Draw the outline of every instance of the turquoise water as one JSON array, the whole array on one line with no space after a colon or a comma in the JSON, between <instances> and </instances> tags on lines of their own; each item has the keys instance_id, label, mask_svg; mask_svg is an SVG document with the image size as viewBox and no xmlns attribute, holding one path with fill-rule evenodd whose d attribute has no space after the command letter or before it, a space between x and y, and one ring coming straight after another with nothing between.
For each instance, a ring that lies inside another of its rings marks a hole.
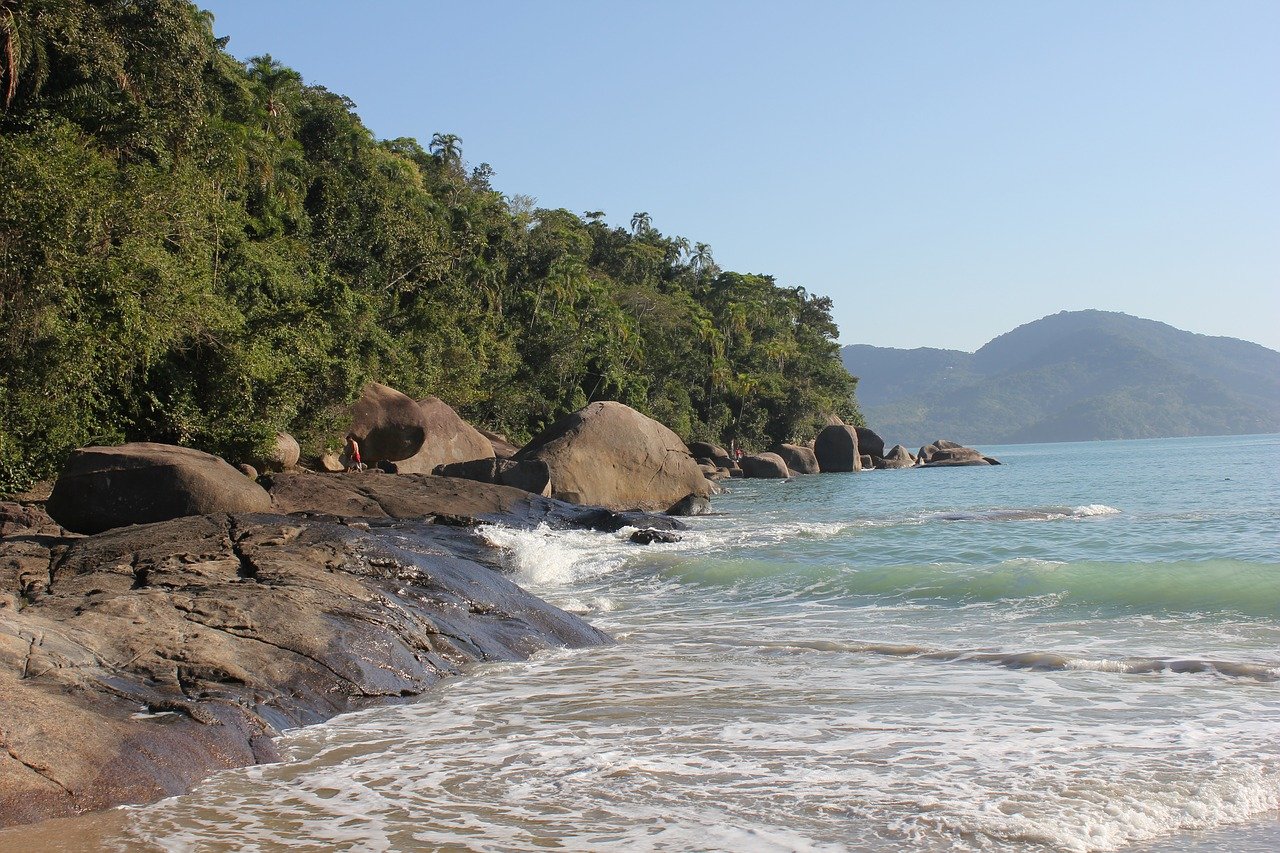
<instances>
[{"instance_id":1,"label":"turquoise water","mask_svg":"<svg viewBox=\"0 0 1280 853\"><path fill-rule=\"evenodd\" d=\"M99 845L177 849L517 849L736 850L1271 850L1280 843L1280 436L982 447L1006 463L1000 467L889 471L734 483L681 543L637 548L620 535L485 529L524 585L614 633L620 643L605 649L546 652L528 664L487 666L441 687L419 704L354 714L289 736L289 763L222 774L186 797L118 814Z\"/></svg>"}]
</instances>

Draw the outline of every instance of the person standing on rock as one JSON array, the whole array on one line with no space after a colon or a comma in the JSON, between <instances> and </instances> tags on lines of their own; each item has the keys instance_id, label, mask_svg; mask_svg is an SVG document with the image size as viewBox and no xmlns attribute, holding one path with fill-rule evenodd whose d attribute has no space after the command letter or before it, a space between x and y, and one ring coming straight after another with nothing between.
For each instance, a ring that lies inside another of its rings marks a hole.
<instances>
[{"instance_id":1,"label":"person standing on rock","mask_svg":"<svg viewBox=\"0 0 1280 853\"><path fill-rule=\"evenodd\" d=\"M347 458L347 472L357 472L365 470L366 467L361 458L360 449L354 433L347 433L346 440L345 454Z\"/></svg>"}]
</instances>

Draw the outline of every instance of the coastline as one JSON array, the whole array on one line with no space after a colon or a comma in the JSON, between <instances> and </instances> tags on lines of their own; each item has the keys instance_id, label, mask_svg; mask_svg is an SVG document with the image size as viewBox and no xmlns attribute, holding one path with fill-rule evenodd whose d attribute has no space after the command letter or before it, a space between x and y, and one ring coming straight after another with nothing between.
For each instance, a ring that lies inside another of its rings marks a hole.
<instances>
[{"instance_id":1,"label":"coastline","mask_svg":"<svg viewBox=\"0 0 1280 853\"><path fill-rule=\"evenodd\" d=\"M482 520L522 528L544 523L563 528L680 527L674 519L571 505L505 487L440 477L301 474L281 477L274 515L191 516L87 536L51 535L47 528L0 539L0 567L15 594L0 600L0 650L5 686L0 694L6 762L0 765L0 821L11 826L162 798L184 792L218 769L277 761L280 731L322 722L346 711L411 701L441 679L462 673L475 662L523 659L541 648L609 643L607 634L521 590L501 573L493 555L471 528Z\"/></svg>"}]
</instances>

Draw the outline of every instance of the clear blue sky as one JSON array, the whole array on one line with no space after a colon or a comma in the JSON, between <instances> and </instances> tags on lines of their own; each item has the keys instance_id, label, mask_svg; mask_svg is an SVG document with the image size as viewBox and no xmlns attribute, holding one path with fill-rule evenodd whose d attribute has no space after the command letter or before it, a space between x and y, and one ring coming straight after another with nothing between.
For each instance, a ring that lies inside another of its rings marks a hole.
<instances>
[{"instance_id":1,"label":"clear blue sky","mask_svg":"<svg viewBox=\"0 0 1280 853\"><path fill-rule=\"evenodd\" d=\"M998 333L1062 309L1119 310L1206 334L1229 335L1280 348L1280 2L1081 2L768 2L320 2L316 0L204 0L231 52L241 58L268 52L313 82L353 98L366 125L380 138L456 133L468 163L490 162L503 193L533 195L542 207L605 211L609 222L626 225L634 211L648 211L659 230L709 243L723 268L763 273L832 297L843 343L974 349Z\"/></svg>"}]
</instances>

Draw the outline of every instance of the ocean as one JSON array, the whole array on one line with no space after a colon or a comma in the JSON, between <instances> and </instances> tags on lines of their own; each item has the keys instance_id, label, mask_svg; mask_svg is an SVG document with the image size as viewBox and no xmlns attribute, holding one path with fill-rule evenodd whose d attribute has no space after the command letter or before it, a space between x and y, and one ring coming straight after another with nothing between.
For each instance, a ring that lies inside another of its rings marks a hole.
<instances>
[{"instance_id":1,"label":"ocean","mask_svg":"<svg viewBox=\"0 0 1280 853\"><path fill-rule=\"evenodd\" d=\"M219 774L187 795L159 803L4 834L27 849L304 850L721 850L725 851L1272 850L1280 848L1280 435L982 447L1003 466L818 475L783 481L734 481L677 544L636 546L623 534L482 528L522 586L610 631L616 646L541 653L528 663L486 665L436 688L418 703L350 714L286 736L287 762Z\"/></svg>"}]
</instances>

